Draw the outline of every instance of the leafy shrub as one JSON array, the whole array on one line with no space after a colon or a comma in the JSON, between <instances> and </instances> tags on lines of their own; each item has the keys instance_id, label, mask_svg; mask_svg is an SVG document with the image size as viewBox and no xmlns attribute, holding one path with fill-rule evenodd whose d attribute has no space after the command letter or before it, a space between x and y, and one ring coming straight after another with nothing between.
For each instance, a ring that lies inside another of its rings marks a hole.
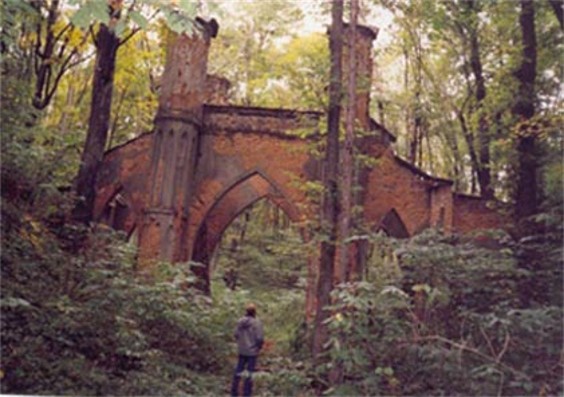
<instances>
[{"instance_id":1,"label":"leafy shrub","mask_svg":"<svg viewBox=\"0 0 564 397\"><path fill-rule=\"evenodd\" d=\"M562 351L562 307L553 304L555 296L561 296L561 264L554 254L554 240L544 238L542 251L525 241L516 242L503 232L495 231L464 237L453 235L445 236L435 231L428 231L407 241L377 240L390 255L381 257L374 272L384 275L371 281L342 284L333 293L334 304L329 322L331 337L330 356L334 365L326 369L338 386L330 391L338 395L376 394L399 395L505 395L562 394L560 358ZM541 262L548 273L559 278L560 282L544 283L542 290L522 290L524 286L536 285L547 278L546 273L532 271L521 261L524 244L535 252L535 262ZM534 299L522 299L523 294Z\"/></svg>"},{"instance_id":2,"label":"leafy shrub","mask_svg":"<svg viewBox=\"0 0 564 397\"><path fill-rule=\"evenodd\" d=\"M283 357L274 357L266 360L265 365L269 371L258 371L254 376L254 382L257 390L261 391L260 395L265 397L272 396L307 395L310 390L311 379L309 375L307 364L302 361L296 361Z\"/></svg>"},{"instance_id":3,"label":"leafy shrub","mask_svg":"<svg viewBox=\"0 0 564 397\"><path fill-rule=\"evenodd\" d=\"M214 328L221 313L211 307L208 299L189 287L192 277L184 267L163 264L157 276L151 277L134 269L134 248L125 243L119 234L102 228L87 230L66 225L55 233L30 216L13 212L18 208L3 206L3 210L13 222L3 223L1 317L3 370L2 393L81 395L101 394L146 395L201 393L196 382L186 382L187 372L221 371L229 345L224 342L229 336L221 329ZM83 250L73 253L66 250L69 241L61 237L74 234L85 236L82 242Z\"/></svg>"}]
</instances>

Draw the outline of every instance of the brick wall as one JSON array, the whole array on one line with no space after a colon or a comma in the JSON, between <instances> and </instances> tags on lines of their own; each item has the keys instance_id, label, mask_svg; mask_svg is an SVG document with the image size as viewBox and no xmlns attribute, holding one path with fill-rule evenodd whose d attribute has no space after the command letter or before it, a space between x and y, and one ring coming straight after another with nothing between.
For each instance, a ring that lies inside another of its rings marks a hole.
<instances>
[{"instance_id":1,"label":"brick wall","mask_svg":"<svg viewBox=\"0 0 564 397\"><path fill-rule=\"evenodd\" d=\"M307 211L307 201L302 188L305 182L316 177L318 173L318 163L309 156L307 141L291 134L297 130L308 129L314 132L316 128L318 115L313 112L299 112L279 110L232 107L217 107L207 106L205 114L205 132L202 138L202 156L199 162L196 178L195 195L189 211L190 215L188 237L193 243L202 238L197 235L205 230L208 235L221 233L237 213L258 199L267 196L282 208L295 221L302 219ZM220 235L208 238L205 247L195 247L207 250L214 249ZM195 253L193 246L187 245L188 257Z\"/></svg>"},{"instance_id":2,"label":"brick wall","mask_svg":"<svg viewBox=\"0 0 564 397\"><path fill-rule=\"evenodd\" d=\"M497 208L493 202L489 202L478 197L468 196L467 195L455 194L453 198L453 228L455 232L466 233L475 230L491 228L506 228L510 226L510 219L508 215L503 213L502 208Z\"/></svg>"},{"instance_id":3,"label":"brick wall","mask_svg":"<svg viewBox=\"0 0 564 397\"><path fill-rule=\"evenodd\" d=\"M451 185L439 185L431 190L430 224L431 226L440 228L447 232L451 232L453 223L453 197Z\"/></svg>"},{"instance_id":4,"label":"brick wall","mask_svg":"<svg viewBox=\"0 0 564 397\"><path fill-rule=\"evenodd\" d=\"M112 149L105 154L104 160L97 178L97 192L94 211L94 218L99 220L105 208L114 195L119 192L125 199L128 209L128 214L123 228L129 234L141 219L147 200L148 192L147 185L150 166L150 157L153 134L144 134L139 137L125 144Z\"/></svg>"},{"instance_id":5,"label":"brick wall","mask_svg":"<svg viewBox=\"0 0 564 397\"><path fill-rule=\"evenodd\" d=\"M370 171L364 206L366 220L372 228L377 228L384 216L394 208L411 235L428 226L430 221L429 216L430 198L428 182L413 175L410 170L402 166L396 159L391 150L387 150L376 162L376 164Z\"/></svg>"}]
</instances>

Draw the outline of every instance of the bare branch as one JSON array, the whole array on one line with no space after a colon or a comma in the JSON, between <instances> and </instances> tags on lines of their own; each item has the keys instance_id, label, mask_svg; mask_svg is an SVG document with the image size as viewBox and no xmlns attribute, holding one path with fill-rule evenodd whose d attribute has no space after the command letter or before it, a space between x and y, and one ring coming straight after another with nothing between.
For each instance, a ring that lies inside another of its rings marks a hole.
<instances>
[{"instance_id":1,"label":"bare branch","mask_svg":"<svg viewBox=\"0 0 564 397\"><path fill-rule=\"evenodd\" d=\"M490 339L482 327L480 326L479 328L482 335L486 341L487 344L489 348L491 354L494 356L496 355L495 349L494 349Z\"/></svg>"},{"instance_id":2,"label":"bare branch","mask_svg":"<svg viewBox=\"0 0 564 397\"><path fill-rule=\"evenodd\" d=\"M511 338L509 332L506 331L506 335L505 337L504 344L501 350L497 356L497 360L499 363L506 352L509 346Z\"/></svg>"},{"instance_id":3,"label":"bare branch","mask_svg":"<svg viewBox=\"0 0 564 397\"><path fill-rule=\"evenodd\" d=\"M88 29L95 47L98 47L98 42L96 38L96 34L95 34L93 29L93 25L90 25Z\"/></svg>"},{"instance_id":4,"label":"bare branch","mask_svg":"<svg viewBox=\"0 0 564 397\"><path fill-rule=\"evenodd\" d=\"M133 0L131 4L128 9L128 13L132 11L134 8L136 4L136 0Z\"/></svg>"},{"instance_id":5,"label":"bare branch","mask_svg":"<svg viewBox=\"0 0 564 397\"><path fill-rule=\"evenodd\" d=\"M548 0L549 3L559 23L561 29L563 29L564 27L564 16L563 5L561 1L559 0Z\"/></svg>"},{"instance_id":6,"label":"bare branch","mask_svg":"<svg viewBox=\"0 0 564 397\"><path fill-rule=\"evenodd\" d=\"M49 89L51 78L50 69L49 72L49 78L47 81L47 86L45 99L44 99L46 103L49 103L56 90L61 79L65 72L70 69L69 63L72 58L76 55L78 51L78 49L76 46L71 53L67 57L61 66L50 89Z\"/></svg>"},{"instance_id":7,"label":"bare branch","mask_svg":"<svg viewBox=\"0 0 564 397\"><path fill-rule=\"evenodd\" d=\"M69 70L80 64L93 57L96 54L93 52L82 58L80 58L74 62L70 63L67 68L67 70Z\"/></svg>"},{"instance_id":8,"label":"bare branch","mask_svg":"<svg viewBox=\"0 0 564 397\"><path fill-rule=\"evenodd\" d=\"M497 357L493 357L488 355L473 347L450 340L439 335L434 335L430 336L422 337L413 341L417 342L432 341L440 342L461 350L471 353L475 355L493 363L508 371L525 379L531 380L530 376L508 365L497 360Z\"/></svg>"},{"instance_id":9,"label":"bare branch","mask_svg":"<svg viewBox=\"0 0 564 397\"><path fill-rule=\"evenodd\" d=\"M35 51L34 64L36 73L38 72L39 68L39 58L42 58L41 49L41 26L39 22L36 26L36 36Z\"/></svg>"},{"instance_id":10,"label":"bare branch","mask_svg":"<svg viewBox=\"0 0 564 397\"><path fill-rule=\"evenodd\" d=\"M71 29L71 33L73 29L74 31L74 26L69 22L54 38L54 42L56 42L65 34L67 30Z\"/></svg>"},{"instance_id":11,"label":"bare branch","mask_svg":"<svg viewBox=\"0 0 564 397\"><path fill-rule=\"evenodd\" d=\"M503 395L502 390L503 392L503 385L505 381L505 377L503 373L504 372L500 372L500 380L498 388L498 392L497 395L501 397Z\"/></svg>"},{"instance_id":12,"label":"bare branch","mask_svg":"<svg viewBox=\"0 0 564 397\"><path fill-rule=\"evenodd\" d=\"M141 30L141 27L137 26L136 28L132 29L132 31L126 36L122 39L120 41L118 45L118 47L119 47L124 44L128 41L137 33ZM159 10L157 10L146 20L150 21L154 18L156 17L156 16L159 12Z\"/></svg>"},{"instance_id":13,"label":"bare branch","mask_svg":"<svg viewBox=\"0 0 564 397\"><path fill-rule=\"evenodd\" d=\"M58 59L61 59L63 56L67 47L68 41L69 41L68 38L67 38L60 47L59 52L57 56Z\"/></svg>"},{"instance_id":14,"label":"bare branch","mask_svg":"<svg viewBox=\"0 0 564 397\"><path fill-rule=\"evenodd\" d=\"M118 47L119 47L124 44L128 41L137 33L142 29L139 27L135 27L137 28L132 29L130 33L122 39L119 42Z\"/></svg>"}]
</instances>

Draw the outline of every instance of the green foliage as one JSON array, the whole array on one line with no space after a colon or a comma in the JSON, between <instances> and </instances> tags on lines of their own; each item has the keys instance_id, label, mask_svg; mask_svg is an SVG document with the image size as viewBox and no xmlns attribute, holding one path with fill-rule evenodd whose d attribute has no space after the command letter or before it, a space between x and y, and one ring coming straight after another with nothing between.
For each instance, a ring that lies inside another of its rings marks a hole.
<instances>
[{"instance_id":1,"label":"green foliage","mask_svg":"<svg viewBox=\"0 0 564 397\"><path fill-rule=\"evenodd\" d=\"M310 388L311 380L304 362L292 360L284 357L277 357L267 361L266 364L268 366L267 371L258 371L254 377L255 389L263 391L259 394L265 397L278 396L301 395L312 395Z\"/></svg>"},{"instance_id":2,"label":"green foliage","mask_svg":"<svg viewBox=\"0 0 564 397\"><path fill-rule=\"evenodd\" d=\"M281 288L271 288L267 291L256 288L231 290L222 285L219 279L213 286L212 298L215 306L222 307L223 317L223 324L219 325L219 329L226 329L231 333L235 326L236 321L242 314L242 309L248 301L256 302L258 306L258 316L262 321L265 332L265 342L258 361L258 368L254 378L254 388L256 395L265 396L292 395L303 393L308 396L311 382L311 367L307 327L304 321L304 297L302 291L294 291ZM231 360L231 366L235 367L235 355Z\"/></svg>"},{"instance_id":3,"label":"green foliage","mask_svg":"<svg viewBox=\"0 0 564 397\"><path fill-rule=\"evenodd\" d=\"M71 22L76 26L83 28L87 28L90 24L92 19L97 20L102 23L107 24L109 23L110 17L108 10L108 5L107 1L103 0L97 0L93 1L84 2L72 17Z\"/></svg>"},{"instance_id":4,"label":"green foliage","mask_svg":"<svg viewBox=\"0 0 564 397\"><path fill-rule=\"evenodd\" d=\"M229 345L225 343L228 333L226 328L216 328L217 318L224 316L211 307L207 299L190 288L191 276L181 267L162 266L162 278L151 279L134 268L134 248L124 243L119 235L104 229L89 232L66 226L56 232L68 236L87 233L80 253L73 255L63 247L72 243L69 238L60 238L36 221L29 219L18 223L8 222L3 234L2 276L4 284L1 297L2 319L3 393L36 394L76 394L163 395L201 393L196 384L185 381L188 372L216 372L221 370ZM4 208L5 218L14 219L14 215Z\"/></svg>"},{"instance_id":5,"label":"green foliage","mask_svg":"<svg viewBox=\"0 0 564 397\"><path fill-rule=\"evenodd\" d=\"M277 354L294 355L302 360L308 349L304 326L304 315L307 260L307 247L303 245L302 237L279 208L264 200L257 203L236 218L225 232L213 265L212 286L214 301L219 301L225 307L225 300L238 299L237 307L242 307L246 300L256 301L260 308L260 316L265 326L268 342L267 357L275 358ZM231 275L235 278L232 284L227 275ZM240 310L234 313L234 317L240 316Z\"/></svg>"},{"instance_id":6,"label":"green foliage","mask_svg":"<svg viewBox=\"0 0 564 397\"><path fill-rule=\"evenodd\" d=\"M305 280L307 264L307 248L303 243L302 237L281 210L263 199L237 217L224 233L222 241L214 260L212 279L212 295L215 305L236 308L226 318L224 326L231 330L234 326L234 320L241 316L245 302L252 301L258 305L258 315L263 323L265 331L265 344L259 358L258 372L255 377L255 392L263 396L311 394L312 370L310 359L310 349L309 330L304 318L305 296ZM234 272L237 276L237 281L234 291L225 276Z\"/></svg>"},{"instance_id":7,"label":"green foliage","mask_svg":"<svg viewBox=\"0 0 564 397\"><path fill-rule=\"evenodd\" d=\"M218 259L214 265L214 279L219 282L230 271L236 271L238 285L245 289L257 288L261 290L267 290L271 288L288 289L295 288L303 288L307 265L307 246L303 244L302 236L295 226L290 225L288 218L281 209L271 204L267 200L262 200L248 209L235 220L224 233L217 254Z\"/></svg>"},{"instance_id":8,"label":"green foliage","mask_svg":"<svg viewBox=\"0 0 564 397\"><path fill-rule=\"evenodd\" d=\"M229 79L233 85L232 95L235 103L256 106L316 109L323 108L326 100L324 91L327 84L328 55L326 41L323 35L315 34L304 37L297 37L292 28L303 19L303 12L296 2L277 1L241 3L222 24L222 32L211 47L210 60L210 70Z\"/></svg>"},{"instance_id":9,"label":"green foliage","mask_svg":"<svg viewBox=\"0 0 564 397\"><path fill-rule=\"evenodd\" d=\"M119 38L125 36L133 29L145 29L149 26L150 20L160 13L168 28L177 33L190 32L194 32L194 17L198 10L198 1L185 0L177 2L163 3L159 3L152 1L144 1L138 2L132 1L112 2L114 7L120 7L114 10L114 15L110 15L109 2L106 0L74 0L71 2L78 6L78 8L71 17L71 22L76 26L82 29L86 29L93 24L98 23L102 23L111 27ZM111 18L116 18L115 23L111 23Z\"/></svg>"},{"instance_id":10,"label":"green foliage","mask_svg":"<svg viewBox=\"0 0 564 397\"><path fill-rule=\"evenodd\" d=\"M415 132L415 119L419 120L424 131L420 144L421 156L417 165L434 174L446 176L453 179L458 190L477 194L475 170L484 161L488 161L497 197L507 202L514 193L517 163L514 128L519 121L514 119L511 109L519 99L517 70L521 62L522 53L518 9L514 1L442 1L414 0L378 2L395 16L391 29L394 39L379 49L375 60L379 77L376 98L383 104L386 126L398 136L397 152L408 159ZM535 83L536 111L543 122L550 122L561 107L558 85L561 65L558 55L562 45L562 32L548 2L535 2L537 49L537 74ZM477 103L471 56L471 44L473 34L476 40L485 83L485 99ZM542 160L546 156L561 155L561 149L552 147L538 156ZM380 113L373 100L373 114ZM489 157L481 158L489 150ZM471 159L474 151L477 161Z\"/></svg>"},{"instance_id":11,"label":"green foliage","mask_svg":"<svg viewBox=\"0 0 564 397\"><path fill-rule=\"evenodd\" d=\"M331 335L330 361L336 364L326 371L340 371L343 379L331 393L338 395L375 394L398 395L504 395L561 394L559 365L562 348L562 315L560 306L562 294L562 248L545 233L540 246L526 240L516 243L504 232L479 233L472 237L446 236L430 230L405 242L375 239L380 248L373 265L380 276L369 281L342 284L333 293L334 303L329 324ZM536 269L522 259L524 249L530 249L529 259L535 258Z\"/></svg>"},{"instance_id":12,"label":"green foliage","mask_svg":"<svg viewBox=\"0 0 564 397\"><path fill-rule=\"evenodd\" d=\"M1 46L2 52L11 51L17 56L23 55L21 52L21 47L18 42L18 37L20 33L18 28L22 21L34 21L37 16L36 10L27 2L23 2L18 0L3 0L0 4L0 11L2 15L2 30L0 34Z\"/></svg>"},{"instance_id":13,"label":"green foliage","mask_svg":"<svg viewBox=\"0 0 564 397\"><path fill-rule=\"evenodd\" d=\"M88 395L92 394L147 395L216 395L224 393L230 378L235 355L232 331L245 303L251 299L257 301L266 330L267 338L256 380L256 389L262 395L290 394L299 390L307 392L310 384L307 339L303 316L304 298L302 287L288 288L286 280L262 290L232 290L215 285L213 300L190 287L195 281L189 271L190 264L162 265L146 273L135 266L136 248L124 241L124 236L100 226L90 230L70 224L36 210L19 197L14 201L6 194L2 207L2 274L3 286L0 298L2 342L2 392L24 394ZM275 254L284 255L284 243L277 247L272 241L271 248Z\"/></svg>"},{"instance_id":14,"label":"green foliage","mask_svg":"<svg viewBox=\"0 0 564 397\"><path fill-rule=\"evenodd\" d=\"M330 363L315 374L309 358L309 334L304 319L304 289L311 249L278 209L260 203L237 220L226 232L215 261L212 299L195 292L188 264L162 265L149 276L135 266L135 250L121 235L99 227L89 230L66 222L72 199L65 192L75 172L87 119L93 59L63 76L51 106L40 113L33 109L33 27L40 16L27 2L3 0L1 41L2 197L2 287L0 299L2 341L1 392L22 394L217 395L224 393L236 358L231 332L245 302L257 300L268 338L255 382L257 393L264 395L310 395L312 380L320 381L340 372L343 378L327 394L346 395L561 395L562 309L562 146L558 113L561 34L546 1L537 3L539 52L538 115L526 129L538 136L544 212L534 216L535 230L517 242L498 230L469 237L449 236L430 231L402 243L380 236L373 236L374 254L363 281L341 285L335 291L329 326L331 334ZM467 146L456 118L457 111L467 114L469 127L475 128L483 111L489 118L493 170L504 199L512 186L516 121L507 116L515 94L515 70L520 52L515 27L516 9L510 1L483 2L480 20L447 7L448 2L422 1L402 3L405 8L396 12L399 36L390 48L381 51L376 59L396 69L404 49L413 52L420 33L422 72L420 103L415 102L414 78L400 91L377 93L386 104L387 125L402 125L406 108L429 122L429 150L423 153L423 165L457 178L460 187L470 186ZM325 36L292 37L290 26L301 17L298 8L286 2L253 2L241 7L242 18L232 18L212 47L211 64L215 71L224 72L236 85L236 101L249 104L323 109L325 100L327 53ZM162 27L151 23L151 11L161 10L173 31L190 29L196 2L173 5L142 2L128 3L115 30L122 38L139 28L143 30L121 47L129 57L119 57L116 72L111 147L150 128L156 104L156 74L163 61ZM457 25L478 26L488 90L483 110L478 112L469 96L464 66L464 39L456 34ZM82 26L109 20L105 1L74 1L79 7L73 21ZM223 285L223 276L229 268L237 271L239 285L232 291ZM315 201L322 191L314 183L303 186ZM412 58L408 66L413 74L417 64Z\"/></svg>"}]
</instances>

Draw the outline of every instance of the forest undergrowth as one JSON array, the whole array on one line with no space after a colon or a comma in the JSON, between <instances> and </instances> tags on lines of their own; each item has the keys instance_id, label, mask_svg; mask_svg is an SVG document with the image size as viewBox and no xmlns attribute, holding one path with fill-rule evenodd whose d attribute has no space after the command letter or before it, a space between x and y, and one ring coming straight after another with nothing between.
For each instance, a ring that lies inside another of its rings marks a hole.
<instances>
[{"instance_id":1,"label":"forest undergrowth","mask_svg":"<svg viewBox=\"0 0 564 397\"><path fill-rule=\"evenodd\" d=\"M11 193L2 195L2 393L67 395L227 395L236 356L232 331L246 301L256 301L266 330L266 343L254 382L257 396L328 394L333 395L556 395L562 393L562 268L561 223L555 222L557 214L543 216L544 231L517 241L503 231L484 232L471 236L446 235L432 229L408 240L394 240L378 234L371 237L373 251L363 280L340 285L334 292L329 325L331 336L325 364L314 367L309 354L309 331L305 323L305 259L296 247L300 237L291 233L281 240L284 228L274 228L269 239L264 219L248 223L246 237L237 250L219 248L211 298L190 287L195 282L187 264L162 264L150 275L136 268L135 248L123 235L100 224L87 229L64 220L65 194L51 192L49 197L23 180L11 181L13 174L2 172L3 183L19 183L17 201ZM238 263L239 283L232 291L223 276L233 263ZM33 204L54 200L58 205L50 208ZM328 384L337 368L340 378L337 383Z\"/></svg>"}]
</instances>

